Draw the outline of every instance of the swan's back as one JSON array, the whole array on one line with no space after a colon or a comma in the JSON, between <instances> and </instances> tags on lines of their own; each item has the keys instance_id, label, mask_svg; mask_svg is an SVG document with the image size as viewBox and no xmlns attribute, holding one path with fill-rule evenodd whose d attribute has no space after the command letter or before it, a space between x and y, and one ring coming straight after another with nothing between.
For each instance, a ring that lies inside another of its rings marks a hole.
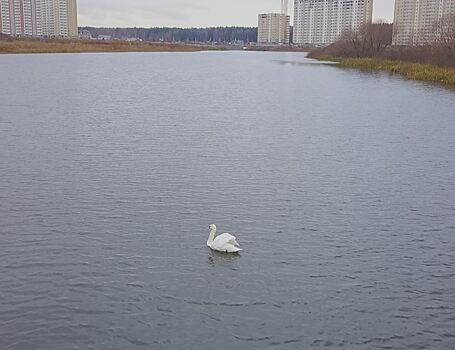
<instances>
[{"instance_id":1,"label":"swan's back","mask_svg":"<svg viewBox=\"0 0 455 350\"><path fill-rule=\"evenodd\" d=\"M213 243L217 246L223 246L227 244L232 244L230 245L238 246L238 244L236 240L236 237L228 233L224 233L216 237Z\"/></svg>"},{"instance_id":2,"label":"swan's back","mask_svg":"<svg viewBox=\"0 0 455 350\"><path fill-rule=\"evenodd\" d=\"M212 249L222 252L235 253L240 251L243 250L239 248L239 245L236 240L236 237L230 234L226 233L225 233L216 237L211 246Z\"/></svg>"}]
</instances>

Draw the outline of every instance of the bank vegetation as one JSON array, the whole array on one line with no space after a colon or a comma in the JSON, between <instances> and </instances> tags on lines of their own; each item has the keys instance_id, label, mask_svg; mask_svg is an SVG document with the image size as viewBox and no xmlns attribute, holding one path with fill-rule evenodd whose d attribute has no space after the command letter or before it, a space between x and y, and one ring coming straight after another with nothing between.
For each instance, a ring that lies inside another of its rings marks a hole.
<instances>
[{"instance_id":1,"label":"bank vegetation","mask_svg":"<svg viewBox=\"0 0 455 350\"><path fill-rule=\"evenodd\" d=\"M430 44L415 46L392 46L393 27L389 24L374 24L363 26L357 31L345 33L338 42L326 47L313 50L308 57L326 60L337 61L342 67L384 71L394 74L398 74L410 79L441 84L455 89L455 14L444 18L434 26L435 40Z\"/></svg>"},{"instance_id":2,"label":"bank vegetation","mask_svg":"<svg viewBox=\"0 0 455 350\"><path fill-rule=\"evenodd\" d=\"M188 52L201 51L205 47L195 45L164 43L137 42L119 41L74 40L54 39L15 38L13 38L3 35L0 38L0 54L37 53L86 53L109 52Z\"/></svg>"}]
</instances>

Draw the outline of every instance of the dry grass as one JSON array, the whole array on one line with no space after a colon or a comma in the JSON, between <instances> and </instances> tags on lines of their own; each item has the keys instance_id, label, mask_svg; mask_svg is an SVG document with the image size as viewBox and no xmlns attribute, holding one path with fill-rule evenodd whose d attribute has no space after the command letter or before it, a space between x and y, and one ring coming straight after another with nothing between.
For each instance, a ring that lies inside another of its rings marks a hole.
<instances>
[{"instance_id":1,"label":"dry grass","mask_svg":"<svg viewBox=\"0 0 455 350\"><path fill-rule=\"evenodd\" d=\"M50 40L28 39L4 39L0 41L0 54L36 53L85 53L108 52L193 52L202 50L203 47L193 45L179 44L135 42L117 41L108 42L96 41L70 40Z\"/></svg>"},{"instance_id":2,"label":"dry grass","mask_svg":"<svg viewBox=\"0 0 455 350\"><path fill-rule=\"evenodd\" d=\"M318 59L338 62L341 67L359 69L371 71L382 71L403 76L409 79L419 81L428 82L441 85L455 89L455 68L445 68L432 65L382 59L370 58L350 58L328 57L319 57Z\"/></svg>"}]
</instances>

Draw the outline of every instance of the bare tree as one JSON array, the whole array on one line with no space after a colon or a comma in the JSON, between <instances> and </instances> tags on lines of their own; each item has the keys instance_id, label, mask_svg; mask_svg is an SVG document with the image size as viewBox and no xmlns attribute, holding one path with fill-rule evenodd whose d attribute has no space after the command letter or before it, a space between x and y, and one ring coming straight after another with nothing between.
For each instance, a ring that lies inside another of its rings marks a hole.
<instances>
[{"instance_id":1,"label":"bare tree","mask_svg":"<svg viewBox=\"0 0 455 350\"><path fill-rule=\"evenodd\" d=\"M369 54L372 56L377 56L382 54L392 43L392 37L393 27L391 24L383 23L374 23L366 26L365 30L369 47Z\"/></svg>"},{"instance_id":2,"label":"bare tree","mask_svg":"<svg viewBox=\"0 0 455 350\"><path fill-rule=\"evenodd\" d=\"M372 57L379 56L385 49L391 45L392 41L392 25L384 23L375 23L362 26L357 30L345 32L342 36L338 44L343 55L352 56L359 58L362 57Z\"/></svg>"},{"instance_id":3,"label":"bare tree","mask_svg":"<svg viewBox=\"0 0 455 350\"><path fill-rule=\"evenodd\" d=\"M455 64L454 59L455 61L455 13L443 16L435 25L436 41L436 45L443 49L449 64Z\"/></svg>"},{"instance_id":4,"label":"bare tree","mask_svg":"<svg viewBox=\"0 0 455 350\"><path fill-rule=\"evenodd\" d=\"M338 48L342 56L354 57L359 58L364 56L365 54L366 43L364 39L365 39L360 33L360 31L346 31L341 37L339 41L335 44Z\"/></svg>"}]
</instances>

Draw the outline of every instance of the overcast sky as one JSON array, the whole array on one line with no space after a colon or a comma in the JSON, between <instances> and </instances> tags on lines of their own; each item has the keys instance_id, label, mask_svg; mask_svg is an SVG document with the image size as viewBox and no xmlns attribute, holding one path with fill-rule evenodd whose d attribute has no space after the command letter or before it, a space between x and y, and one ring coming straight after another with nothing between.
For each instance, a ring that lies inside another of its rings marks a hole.
<instances>
[{"instance_id":1,"label":"overcast sky","mask_svg":"<svg viewBox=\"0 0 455 350\"><path fill-rule=\"evenodd\" d=\"M78 0L79 12L79 26L86 26L152 27L161 26L192 27L222 26L257 26L257 13L266 12L277 12L280 8L280 0L127 0ZM374 20L383 19L391 22L393 18L393 5L395 0L374 0ZM288 0L291 5L293 0Z\"/></svg>"}]
</instances>

